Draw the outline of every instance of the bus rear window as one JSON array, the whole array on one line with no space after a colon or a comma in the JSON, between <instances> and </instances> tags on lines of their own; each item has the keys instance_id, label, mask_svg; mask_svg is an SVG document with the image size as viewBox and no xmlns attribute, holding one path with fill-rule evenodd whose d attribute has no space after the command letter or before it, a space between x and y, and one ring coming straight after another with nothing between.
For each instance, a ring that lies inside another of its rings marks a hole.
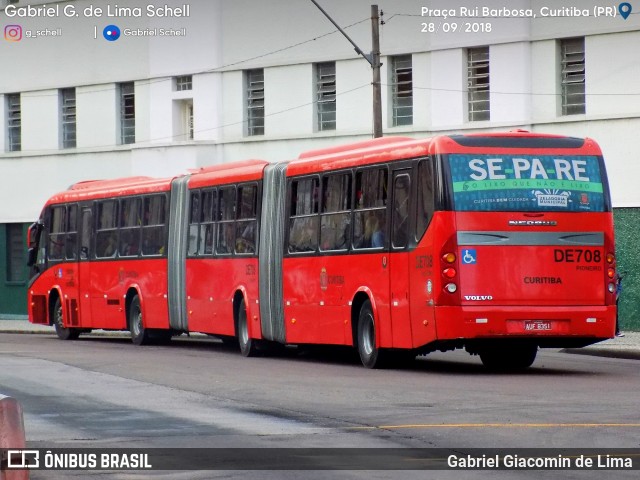
<instances>
[{"instance_id":1,"label":"bus rear window","mask_svg":"<svg viewBox=\"0 0 640 480\"><path fill-rule=\"evenodd\" d=\"M478 155L450 154L448 160L451 174L454 205L455 211L532 211L601 212L607 210L598 157L592 156L516 155L512 156L500 154Z\"/></svg>"}]
</instances>

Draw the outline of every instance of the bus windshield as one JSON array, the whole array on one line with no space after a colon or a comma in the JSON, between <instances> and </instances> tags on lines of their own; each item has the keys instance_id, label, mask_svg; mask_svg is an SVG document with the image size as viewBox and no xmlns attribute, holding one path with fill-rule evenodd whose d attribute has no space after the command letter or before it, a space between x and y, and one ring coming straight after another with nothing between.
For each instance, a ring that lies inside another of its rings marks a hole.
<instances>
[{"instance_id":1,"label":"bus windshield","mask_svg":"<svg viewBox=\"0 0 640 480\"><path fill-rule=\"evenodd\" d=\"M604 212L608 209L603 186L599 157L594 156L477 154L451 154L447 157L451 174L454 211L543 211L566 212Z\"/></svg>"}]
</instances>

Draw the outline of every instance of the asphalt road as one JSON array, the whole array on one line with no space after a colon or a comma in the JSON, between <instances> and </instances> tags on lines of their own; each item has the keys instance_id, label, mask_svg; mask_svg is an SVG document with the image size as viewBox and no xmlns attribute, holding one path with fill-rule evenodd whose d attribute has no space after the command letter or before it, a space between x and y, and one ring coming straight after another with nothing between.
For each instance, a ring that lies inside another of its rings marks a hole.
<instances>
[{"instance_id":1,"label":"asphalt road","mask_svg":"<svg viewBox=\"0 0 640 480\"><path fill-rule=\"evenodd\" d=\"M23 404L28 445L37 448L178 447L407 447L459 449L476 448L640 448L640 372L638 361L577 355L543 350L530 370L516 374L487 373L478 359L463 352L440 353L422 357L409 369L366 370L351 351L334 349L303 351L294 348L266 358L244 358L234 349L208 338L174 340L171 345L135 347L124 337L86 336L74 342L63 342L51 335L0 334L0 392L17 398ZM135 472L94 472L97 478L300 478L300 472L216 472ZM486 471L467 472L404 472L401 478L541 478L539 471L504 472ZM304 472L304 478L400 478L393 471ZM31 478L86 478L87 472L39 472L33 472ZM556 472L555 478L602 478L604 472ZM637 478L637 472L605 472L608 478Z\"/></svg>"}]
</instances>

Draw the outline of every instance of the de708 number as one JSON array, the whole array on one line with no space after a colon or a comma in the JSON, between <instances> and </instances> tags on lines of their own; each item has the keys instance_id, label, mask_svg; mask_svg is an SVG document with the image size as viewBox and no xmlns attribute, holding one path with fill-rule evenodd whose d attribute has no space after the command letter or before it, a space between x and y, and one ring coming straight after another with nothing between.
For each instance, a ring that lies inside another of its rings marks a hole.
<instances>
[{"instance_id":1,"label":"de708 number","mask_svg":"<svg viewBox=\"0 0 640 480\"><path fill-rule=\"evenodd\" d=\"M580 262L589 263L599 263L602 259L601 252L596 249L575 249L554 249L554 262L578 263Z\"/></svg>"}]
</instances>

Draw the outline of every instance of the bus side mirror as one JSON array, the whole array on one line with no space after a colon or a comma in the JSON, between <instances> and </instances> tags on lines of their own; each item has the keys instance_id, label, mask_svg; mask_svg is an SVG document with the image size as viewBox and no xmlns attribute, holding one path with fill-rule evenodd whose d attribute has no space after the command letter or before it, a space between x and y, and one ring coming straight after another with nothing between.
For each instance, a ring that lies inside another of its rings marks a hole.
<instances>
[{"instance_id":1,"label":"bus side mirror","mask_svg":"<svg viewBox=\"0 0 640 480\"><path fill-rule=\"evenodd\" d=\"M42 227L42 224L36 222L29 226L28 230L27 239L28 245L27 243L28 248L33 248L37 246L37 242L40 231Z\"/></svg>"},{"instance_id":2,"label":"bus side mirror","mask_svg":"<svg viewBox=\"0 0 640 480\"><path fill-rule=\"evenodd\" d=\"M37 258L37 249L36 247L32 247L28 249L27 264L27 266L31 267L31 266L35 265Z\"/></svg>"}]
</instances>

